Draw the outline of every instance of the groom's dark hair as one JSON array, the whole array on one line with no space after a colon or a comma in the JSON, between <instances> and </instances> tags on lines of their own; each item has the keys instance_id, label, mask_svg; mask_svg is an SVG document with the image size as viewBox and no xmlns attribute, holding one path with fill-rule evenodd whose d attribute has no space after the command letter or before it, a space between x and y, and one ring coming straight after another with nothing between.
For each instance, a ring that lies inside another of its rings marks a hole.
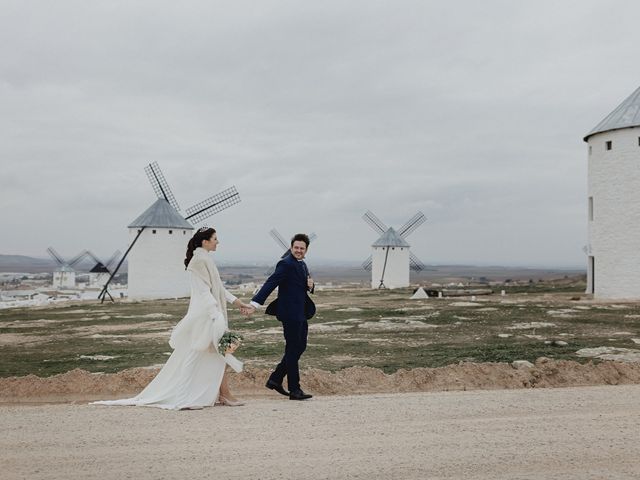
<instances>
[{"instance_id":1,"label":"groom's dark hair","mask_svg":"<svg viewBox=\"0 0 640 480\"><path fill-rule=\"evenodd\" d=\"M294 242L297 241L303 241L306 245L307 249L311 241L310 240L307 234L301 233L297 233L299 234L294 235L292 239L291 240L291 247L293 247Z\"/></svg>"}]
</instances>

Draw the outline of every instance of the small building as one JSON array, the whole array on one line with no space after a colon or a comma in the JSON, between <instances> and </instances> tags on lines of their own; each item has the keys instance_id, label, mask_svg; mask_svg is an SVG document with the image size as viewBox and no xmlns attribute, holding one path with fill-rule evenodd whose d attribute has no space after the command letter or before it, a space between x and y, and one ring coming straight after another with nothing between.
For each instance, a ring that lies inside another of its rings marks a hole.
<instances>
[{"instance_id":1,"label":"small building","mask_svg":"<svg viewBox=\"0 0 640 480\"><path fill-rule=\"evenodd\" d=\"M187 297L191 291L187 274L185 270L184 261L188 242L192 235L193 226L188 222L164 199L158 199L144 212L129 225L129 234L131 243L140 235L130 253L128 259L128 298L134 300Z\"/></svg>"},{"instance_id":2,"label":"small building","mask_svg":"<svg viewBox=\"0 0 640 480\"><path fill-rule=\"evenodd\" d=\"M110 272L103 263L99 262L89 271L89 287L94 288L102 288L108 280L110 276Z\"/></svg>"},{"instance_id":3,"label":"small building","mask_svg":"<svg viewBox=\"0 0 640 480\"><path fill-rule=\"evenodd\" d=\"M52 286L57 289L62 288L74 288L76 285L76 272L72 268L67 265L62 265L60 268L53 272L53 279Z\"/></svg>"},{"instance_id":4,"label":"small building","mask_svg":"<svg viewBox=\"0 0 640 480\"><path fill-rule=\"evenodd\" d=\"M595 298L608 299L640 299L640 88L638 88L583 138L588 145L588 244L586 248L587 258L587 293L593 293Z\"/></svg>"}]
</instances>

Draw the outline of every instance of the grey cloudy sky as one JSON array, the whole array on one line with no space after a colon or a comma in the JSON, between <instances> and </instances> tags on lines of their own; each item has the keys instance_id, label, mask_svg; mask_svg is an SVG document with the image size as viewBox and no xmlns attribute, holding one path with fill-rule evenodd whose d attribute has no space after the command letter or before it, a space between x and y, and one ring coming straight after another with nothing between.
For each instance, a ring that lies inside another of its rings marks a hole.
<instances>
[{"instance_id":1,"label":"grey cloudy sky","mask_svg":"<svg viewBox=\"0 0 640 480\"><path fill-rule=\"evenodd\" d=\"M87 247L105 256L128 245L126 225L148 207L155 198L144 173L144 165L157 160L183 209L235 183L243 202L209 220L219 231L222 242L218 257L224 261L273 259L280 251L267 233L274 226L286 236L299 231L316 231L319 238L310 252L311 259L365 260L376 235L359 217L369 208L390 226L398 226L420 209L429 220L408 238L414 253L426 263L583 266L586 237L586 147L581 138L640 84L637 59L639 2L568 1L272 1L10 1L0 0L0 207L3 215L0 253L42 256L50 244L68 257Z\"/></svg>"}]
</instances>

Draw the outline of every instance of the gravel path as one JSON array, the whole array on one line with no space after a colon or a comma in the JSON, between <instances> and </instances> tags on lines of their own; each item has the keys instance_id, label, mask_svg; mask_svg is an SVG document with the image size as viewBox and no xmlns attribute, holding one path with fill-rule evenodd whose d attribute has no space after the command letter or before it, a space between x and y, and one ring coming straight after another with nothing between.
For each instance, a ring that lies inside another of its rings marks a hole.
<instances>
[{"instance_id":1,"label":"gravel path","mask_svg":"<svg viewBox=\"0 0 640 480\"><path fill-rule=\"evenodd\" d=\"M472 479L640 479L640 385L623 386L459 392L393 394L318 397L306 402L294 402L275 397L252 398L243 408L216 407L198 411L173 412L147 408L78 405L0 406L0 476L4 479L222 479Z\"/></svg>"}]
</instances>

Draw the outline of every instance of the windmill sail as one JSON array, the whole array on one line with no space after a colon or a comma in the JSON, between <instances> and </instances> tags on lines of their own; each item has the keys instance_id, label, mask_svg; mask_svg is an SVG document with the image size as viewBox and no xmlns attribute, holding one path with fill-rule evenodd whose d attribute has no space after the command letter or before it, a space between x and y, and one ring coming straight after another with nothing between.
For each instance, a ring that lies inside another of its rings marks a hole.
<instances>
[{"instance_id":1,"label":"windmill sail","mask_svg":"<svg viewBox=\"0 0 640 480\"><path fill-rule=\"evenodd\" d=\"M425 269L426 268L423 262L416 257L413 253L410 253L410 259L409 257L410 266L411 270L416 271L421 271Z\"/></svg>"},{"instance_id":2,"label":"windmill sail","mask_svg":"<svg viewBox=\"0 0 640 480\"><path fill-rule=\"evenodd\" d=\"M371 255L362 263L362 268L367 271L371 271L373 259Z\"/></svg>"},{"instance_id":3,"label":"windmill sail","mask_svg":"<svg viewBox=\"0 0 640 480\"><path fill-rule=\"evenodd\" d=\"M87 254L87 253L88 252L84 251L77 255L67 262L68 267L72 267L79 263Z\"/></svg>"},{"instance_id":4,"label":"windmill sail","mask_svg":"<svg viewBox=\"0 0 640 480\"><path fill-rule=\"evenodd\" d=\"M187 215L184 219L189 220L193 223L200 223L205 219L230 207L240 202L240 197L235 185L191 207L186 210Z\"/></svg>"},{"instance_id":5,"label":"windmill sail","mask_svg":"<svg viewBox=\"0 0 640 480\"><path fill-rule=\"evenodd\" d=\"M120 250L116 250L108 260L104 262L99 258L90 250L86 250L86 255L90 256L94 260L96 264L92 271L105 271L110 273L109 267L118 258L121 253Z\"/></svg>"},{"instance_id":6,"label":"windmill sail","mask_svg":"<svg viewBox=\"0 0 640 480\"><path fill-rule=\"evenodd\" d=\"M175 210L180 211L180 208L160 168L156 162L153 162L145 167L145 171L152 186L158 198L164 198Z\"/></svg>"},{"instance_id":7,"label":"windmill sail","mask_svg":"<svg viewBox=\"0 0 640 480\"><path fill-rule=\"evenodd\" d=\"M384 233L389 229L379 218L374 215L371 211L367 210L362 218L376 231L380 234Z\"/></svg>"},{"instance_id":8,"label":"windmill sail","mask_svg":"<svg viewBox=\"0 0 640 480\"><path fill-rule=\"evenodd\" d=\"M114 263L118 258L121 254L121 251L117 249L107 261L104 266L108 269L112 263Z\"/></svg>"},{"instance_id":9,"label":"windmill sail","mask_svg":"<svg viewBox=\"0 0 640 480\"><path fill-rule=\"evenodd\" d=\"M418 212L402 226L398 229L398 233L401 237L405 238L414 231L421 225L426 221L426 217L422 212Z\"/></svg>"},{"instance_id":10,"label":"windmill sail","mask_svg":"<svg viewBox=\"0 0 640 480\"><path fill-rule=\"evenodd\" d=\"M71 268L82 260L88 253L86 250L81 252L70 260L64 260L53 247L48 247L47 251L54 261L59 264L59 266L63 267L67 267Z\"/></svg>"},{"instance_id":11,"label":"windmill sail","mask_svg":"<svg viewBox=\"0 0 640 480\"><path fill-rule=\"evenodd\" d=\"M49 247L48 246L47 251L54 261L60 265L61 266L65 265L66 263L62 258L53 248L54 247Z\"/></svg>"},{"instance_id":12,"label":"windmill sail","mask_svg":"<svg viewBox=\"0 0 640 480\"><path fill-rule=\"evenodd\" d=\"M289 247L284 239L280 233L274 228L274 229L270 230L269 233L274 240L285 250L289 250Z\"/></svg>"}]
</instances>

